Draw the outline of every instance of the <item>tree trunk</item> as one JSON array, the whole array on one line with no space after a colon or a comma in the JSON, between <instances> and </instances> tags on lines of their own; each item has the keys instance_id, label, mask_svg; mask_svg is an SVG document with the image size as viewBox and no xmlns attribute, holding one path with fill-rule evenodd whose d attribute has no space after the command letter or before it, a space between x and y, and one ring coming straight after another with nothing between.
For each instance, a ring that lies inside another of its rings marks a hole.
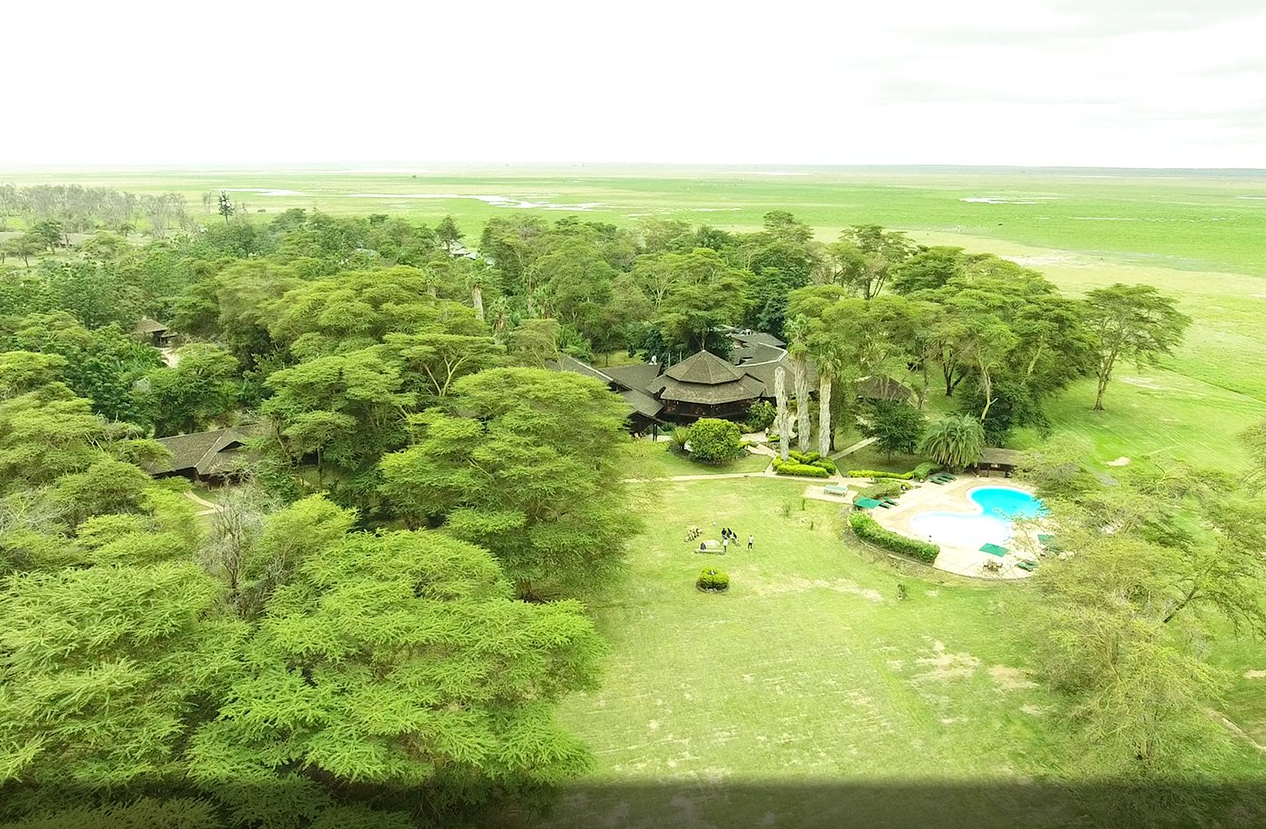
<instances>
[{"instance_id":1,"label":"tree trunk","mask_svg":"<svg viewBox=\"0 0 1266 829\"><path fill-rule=\"evenodd\" d=\"M808 380L805 368L805 359L792 357L791 361L797 409L798 437L798 449L802 452L808 452L811 428L810 422Z\"/></svg>"},{"instance_id":2,"label":"tree trunk","mask_svg":"<svg viewBox=\"0 0 1266 829\"><path fill-rule=\"evenodd\" d=\"M1108 385L1115 362L1116 353L1114 350L1101 362L1098 374L1098 380L1096 398L1093 411L1104 411L1103 400L1107 385Z\"/></svg>"},{"instance_id":3,"label":"tree trunk","mask_svg":"<svg viewBox=\"0 0 1266 829\"><path fill-rule=\"evenodd\" d=\"M777 406L777 426L779 437L779 454L782 461L789 461L789 428L790 424L787 410L786 379L786 370L781 364L775 367L775 390Z\"/></svg>"},{"instance_id":4,"label":"tree trunk","mask_svg":"<svg viewBox=\"0 0 1266 829\"><path fill-rule=\"evenodd\" d=\"M832 378L829 372L819 369L819 420L818 424L819 434L819 452L824 458L830 454L832 430L830 406L832 387Z\"/></svg>"},{"instance_id":5,"label":"tree trunk","mask_svg":"<svg viewBox=\"0 0 1266 829\"><path fill-rule=\"evenodd\" d=\"M482 290L480 286L474 285L471 289L471 296L477 319L481 321L485 320L485 314L482 295Z\"/></svg>"}]
</instances>

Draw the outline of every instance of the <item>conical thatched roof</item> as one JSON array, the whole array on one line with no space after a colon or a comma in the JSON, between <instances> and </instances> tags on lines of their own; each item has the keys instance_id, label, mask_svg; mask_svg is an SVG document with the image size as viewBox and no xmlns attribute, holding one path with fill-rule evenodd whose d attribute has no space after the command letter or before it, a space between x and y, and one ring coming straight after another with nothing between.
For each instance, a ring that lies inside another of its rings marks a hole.
<instances>
[{"instance_id":1,"label":"conical thatched roof","mask_svg":"<svg viewBox=\"0 0 1266 829\"><path fill-rule=\"evenodd\" d=\"M719 357L705 350L700 351L667 370L664 375L680 382L705 385L717 385L739 381L743 376L743 372Z\"/></svg>"},{"instance_id":2,"label":"conical thatched roof","mask_svg":"<svg viewBox=\"0 0 1266 829\"><path fill-rule=\"evenodd\" d=\"M653 381L647 390L660 400L715 405L759 398L765 394L765 384L707 351L701 351L669 369Z\"/></svg>"}]
</instances>

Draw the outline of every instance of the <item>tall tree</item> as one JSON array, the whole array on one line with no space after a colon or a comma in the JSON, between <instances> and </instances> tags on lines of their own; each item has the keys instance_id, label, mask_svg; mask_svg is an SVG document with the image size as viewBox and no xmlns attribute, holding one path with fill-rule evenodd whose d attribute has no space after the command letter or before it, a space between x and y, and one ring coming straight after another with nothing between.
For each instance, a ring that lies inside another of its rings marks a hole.
<instances>
[{"instance_id":1,"label":"tall tree","mask_svg":"<svg viewBox=\"0 0 1266 829\"><path fill-rule=\"evenodd\" d=\"M429 519L451 535L486 547L497 557L523 597L555 592L572 593L602 585L623 561L624 543L638 525L622 485L617 483L622 444L626 443L623 403L601 383L575 374L522 368L487 370L456 380L446 408L429 410L413 420L413 446L382 458L383 495L413 527Z\"/></svg>"},{"instance_id":2,"label":"tall tree","mask_svg":"<svg viewBox=\"0 0 1266 829\"><path fill-rule=\"evenodd\" d=\"M1096 355L1096 373L1098 379L1094 411L1102 411L1104 394L1119 359L1132 359L1141 364L1154 364L1180 344L1191 319L1177 310L1175 299L1165 296L1152 286L1116 284L1087 293L1085 319L1093 335Z\"/></svg>"}]
</instances>

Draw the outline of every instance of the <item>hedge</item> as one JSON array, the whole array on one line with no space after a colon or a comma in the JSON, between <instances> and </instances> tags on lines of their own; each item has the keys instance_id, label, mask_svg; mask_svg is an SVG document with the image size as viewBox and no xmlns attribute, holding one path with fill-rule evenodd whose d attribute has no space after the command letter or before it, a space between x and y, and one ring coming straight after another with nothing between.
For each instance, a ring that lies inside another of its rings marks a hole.
<instances>
[{"instance_id":1,"label":"hedge","mask_svg":"<svg viewBox=\"0 0 1266 829\"><path fill-rule=\"evenodd\" d=\"M934 563L939 553L939 546L907 537L883 528L869 514L862 512L853 512L848 519L854 533L858 538L894 552L899 553L930 564Z\"/></svg>"},{"instance_id":2,"label":"hedge","mask_svg":"<svg viewBox=\"0 0 1266 829\"><path fill-rule=\"evenodd\" d=\"M854 478L887 478L903 480L908 480L915 476L913 472L897 473L873 470L851 470L847 473L847 477Z\"/></svg>"},{"instance_id":3,"label":"hedge","mask_svg":"<svg viewBox=\"0 0 1266 829\"><path fill-rule=\"evenodd\" d=\"M776 474L783 475L804 476L818 478L829 478L831 474L828 470L820 466L798 463L793 461L783 462L775 460L773 467Z\"/></svg>"},{"instance_id":4,"label":"hedge","mask_svg":"<svg viewBox=\"0 0 1266 829\"><path fill-rule=\"evenodd\" d=\"M939 464L929 462L920 464L908 473L898 473L875 470L852 470L847 473L847 477L856 478L886 478L902 480L909 480L914 479L923 480L941 468Z\"/></svg>"}]
</instances>

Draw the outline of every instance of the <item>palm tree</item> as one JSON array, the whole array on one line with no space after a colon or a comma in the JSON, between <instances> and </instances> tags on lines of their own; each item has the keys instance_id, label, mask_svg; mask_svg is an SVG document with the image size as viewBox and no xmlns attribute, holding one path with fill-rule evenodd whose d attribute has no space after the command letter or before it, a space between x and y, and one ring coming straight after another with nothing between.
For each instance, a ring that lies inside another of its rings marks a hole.
<instances>
[{"instance_id":1,"label":"palm tree","mask_svg":"<svg viewBox=\"0 0 1266 829\"><path fill-rule=\"evenodd\" d=\"M807 322L801 315L784 327L789 339L788 350L789 360L792 370L795 395L797 407L798 435L798 450L806 453L809 449L810 429L809 396L806 357L808 351L805 340L807 332Z\"/></svg>"},{"instance_id":2,"label":"palm tree","mask_svg":"<svg viewBox=\"0 0 1266 829\"><path fill-rule=\"evenodd\" d=\"M979 462L984 446L985 440L983 428L980 422L973 417L958 415L950 415L933 422L920 443L920 451L929 456L938 463L951 469L959 470Z\"/></svg>"},{"instance_id":3,"label":"palm tree","mask_svg":"<svg viewBox=\"0 0 1266 829\"><path fill-rule=\"evenodd\" d=\"M777 365L774 372L777 413L776 427L779 435L779 454L782 461L789 461L789 437L788 432L790 426L786 402L786 369L781 365Z\"/></svg>"}]
</instances>

